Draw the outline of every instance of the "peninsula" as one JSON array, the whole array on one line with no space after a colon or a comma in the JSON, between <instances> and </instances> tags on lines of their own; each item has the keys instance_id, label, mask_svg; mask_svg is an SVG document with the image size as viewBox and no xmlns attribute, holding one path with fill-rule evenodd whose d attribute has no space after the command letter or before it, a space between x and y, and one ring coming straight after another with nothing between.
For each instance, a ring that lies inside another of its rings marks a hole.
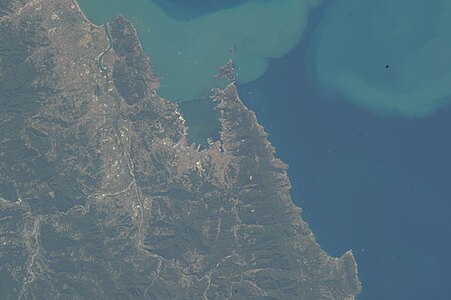
<instances>
[{"instance_id":1,"label":"peninsula","mask_svg":"<svg viewBox=\"0 0 451 300\"><path fill-rule=\"evenodd\" d=\"M151 61L142 49L133 25L120 15L104 26L95 26L86 19L75 2L70 0L0 0L0 289L4 299L354 299L361 289L354 257L350 251L339 258L331 258L320 248L307 224L301 218L301 209L294 205L289 195L290 185L285 164L275 157L275 153L256 117L240 100L233 82L232 61L220 71L230 81L225 89L216 89L212 100L220 114L220 138L202 151L187 142L187 128L176 104L160 97L157 92L159 82L152 72Z\"/></svg>"}]
</instances>

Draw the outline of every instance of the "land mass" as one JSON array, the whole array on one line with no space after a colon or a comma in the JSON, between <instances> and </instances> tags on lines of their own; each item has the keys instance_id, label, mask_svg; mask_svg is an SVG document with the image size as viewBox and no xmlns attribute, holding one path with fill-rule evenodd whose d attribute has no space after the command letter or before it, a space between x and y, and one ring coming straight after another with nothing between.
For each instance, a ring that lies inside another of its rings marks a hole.
<instances>
[{"instance_id":1,"label":"land mass","mask_svg":"<svg viewBox=\"0 0 451 300\"><path fill-rule=\"evenodd\" d=\"M294 205L289 195L290 185L285 164L275 157L275 151L253 113L240 101L233 81L231 61L220 72L231 81L225 89L216 89L213 98L220 116L221 130L219 139L203 150L187 143L187 129L177 105L157 95L158 81L152 72L151 63L142 48L132 24L119 15L103 27L95 26L84 17L75 1L67 0L0 0L0 211L0 289L5 299L316 299L354 299L361 289L354 257L349 251L340 258L331 258L320 248L308 226L300 217L301 209Z\"/></svg>"}]
</instances>

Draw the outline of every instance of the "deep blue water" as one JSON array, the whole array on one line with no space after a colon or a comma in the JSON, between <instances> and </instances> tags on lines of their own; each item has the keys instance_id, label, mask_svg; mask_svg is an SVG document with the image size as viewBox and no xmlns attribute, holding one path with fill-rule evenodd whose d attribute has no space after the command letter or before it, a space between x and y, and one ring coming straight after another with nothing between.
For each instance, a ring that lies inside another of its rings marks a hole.
<instances>
[{"instance_id":1,"label":"deep blue water","mask_svg":"<svg viewBox=\"0 0 451 300\"><path fill-rule=\"evenodd\" d=\"M359 276L363 284L363 292L359 299L369 300L392 299L450 299L451 291L451 182L451 142L449 131L451 127L451 109L441 110L426 118L414 119L376 116L351 105L339 99L332 99L314 88L315 84L306 77L304 63L306 48L314 37L310 31L294 50L281 59L272 60L265 76L254 82L239 87L241 97L248 106L256 112L259 122L263 124L281 159L290 165L289 174L293 186L292 198L304 211L302 216L309 223L322 247L332 255L338 256L348 249L353 249L359 266ZM321 16L321 12L317 11L311 23L312 30Z\"/></svg>"}]
</instances>

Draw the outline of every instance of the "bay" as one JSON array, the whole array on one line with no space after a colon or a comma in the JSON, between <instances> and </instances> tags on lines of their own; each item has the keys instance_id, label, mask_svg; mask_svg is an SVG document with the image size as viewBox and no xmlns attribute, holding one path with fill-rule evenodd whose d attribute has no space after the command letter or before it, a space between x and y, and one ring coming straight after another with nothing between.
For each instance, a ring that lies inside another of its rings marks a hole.
<instances>
[{"instance_id":1,"label":"bay","mask_svg":"<svg viewBox=\"0 0 451 300\"><path fill-rule=\"evenodd\" d=\"M320 0L290 0L276 1L259 0L247 1L237 5L213 11L194 18L191 10L186 13L189 18L176 18L175 15L181 15L182 11L171 16L165 13L161 6L150 0L136 0L131 2L126 0L77 0L90 21L100 25L115 16L121 14L133 21L144 49L151 56L155 73L161 78L160 95L174 101L185 101L205 97L211 94L210 87L220 84L214 77L220 67L233 58L238 82L243 83L255 80L265 72L267 65L267 58L281 57L294 47L299 40L307 24L308 12L319 4Z\"/></svg>"}]
</instances>

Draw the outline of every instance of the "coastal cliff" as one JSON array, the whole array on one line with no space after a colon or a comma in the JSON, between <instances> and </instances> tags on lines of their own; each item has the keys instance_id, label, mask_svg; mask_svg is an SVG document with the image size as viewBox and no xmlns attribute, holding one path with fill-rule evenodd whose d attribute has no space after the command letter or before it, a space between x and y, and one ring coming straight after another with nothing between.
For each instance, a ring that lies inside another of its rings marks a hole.
<instances>
[{"instance_id":1,"label":"coastal cliff","mask_svg":"<svg viewBox=\"0 0 451 300\"><path fill-rule=\"evenodd\" d=\"M274 156L275 151L255 116L240 100L233 82L223 89L216 89L212 98L220 115L221 130L219 139L202 151L187 142L187 128L176 104L160 97L157 92L158 80L153 73L150 60L144 52L132 24L120 15L103 27L95 26L85 18L76 3L69 0L0 0L1 70L0 102L3 108L0 114L0 220L1 244L0 287L6 298L194 299L353 299L361 290L356 264L351 251L338 258L332 258L321 249L290 197L290 185L285 164Z\"/></svg>"}]
</instances>

